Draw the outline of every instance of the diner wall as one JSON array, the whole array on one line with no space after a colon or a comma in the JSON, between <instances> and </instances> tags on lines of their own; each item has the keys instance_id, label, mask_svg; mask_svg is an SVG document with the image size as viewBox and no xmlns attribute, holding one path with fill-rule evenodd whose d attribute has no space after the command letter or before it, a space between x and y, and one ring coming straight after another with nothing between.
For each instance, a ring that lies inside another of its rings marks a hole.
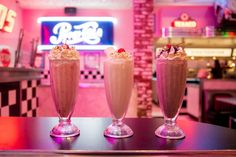
<instances>
[{"instance_id":1,"label":"diner wall","mask_svg":"<svg viewBox=\"0 0 236 157\"><path fill-rule=\"evenodd\" d=\"M24 36L22 44L22 48L21 63L25 65L29 64L30 60L32 44L31 43L32 39L37 39L38 37L40 42L40 24L37 23L37 19L42 16L66 16L63 8L61 9L39 10L35 9L31 10L32 9L22 9L16 1L12 0L1 0L0 4L2 4L10 9L14 10L17 14L14 27L13 32L9 33L1 31L0 32L1 37L0 40L1 45L6 45L10 47L14 50L16 50L18 41L18 35L21 28L25 29L24 30ZM122 47L129 51L133 51L133 44L129 44L133 42L133 22L132 17L133 13L131 9L121 9L117 10L111 9L78 9L76 16L109 16L117 18L117 22L114 27L114 44L118 47Z\"/></svg>"},{"instance_id":2,"label":"diner wall","mask_svg":"<svg viewBox=\"0 0 236 157\"><path fill-rule=\"evenodd\" d=\"M196 20L197 24L197 28L203 28L207 26L216 26L216 20L214 12L214 7L212 6L202 5L204 6L155 6L154 12L155 14L155 36L159 37L160 35L161 37L161 28L167 27L166 28L170 27L172 22L179 17L181 13L187 13L192 19Z\"/></svg>"}]
</instances>

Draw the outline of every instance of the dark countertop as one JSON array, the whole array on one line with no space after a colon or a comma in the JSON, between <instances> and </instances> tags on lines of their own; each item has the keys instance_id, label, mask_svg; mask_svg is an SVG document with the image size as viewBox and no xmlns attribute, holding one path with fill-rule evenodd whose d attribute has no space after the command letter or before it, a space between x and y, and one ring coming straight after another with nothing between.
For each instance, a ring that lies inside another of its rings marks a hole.
<instances>
[{"instance_id":1,"label":"dark countertop","mask_svg":"<svg viewBox=\"0 0 236 157\"><path fill-rule=\"evenodd\" d=\"M66 155L95 156L102 155L137 155L166 155L171 156L204 155L209 156L214 155L236 155L236 130L192 121L178 121L179 126L183 129L186 135L186 138L179 140L169 140L160 138L154 135L154 130L164 122L161 118L129 118L124 121L134 130L134 134L131 138L117 139L108 138L103 136L103 131L111 122L111 118L73 118L72 122L80 128L80 136L73 138L52 138L49 136L49 132L58 122L58 118L28 118L6 117L0 117L0 155L24 155L28 154L45 155Z\"/></svg>"},{"instance_id":2,"label":"dark countertop","mask_svg":"<svg viewBox=\"0 0 236 157\"><path fill-rule=\"evenodd\" d=\"M42 69L28 68L10 68L0 67L0 83L13 82L17 81L26 80L40 79L42 78L41 76L41 72L43 71Z\"/></svg>"}]
</instances>

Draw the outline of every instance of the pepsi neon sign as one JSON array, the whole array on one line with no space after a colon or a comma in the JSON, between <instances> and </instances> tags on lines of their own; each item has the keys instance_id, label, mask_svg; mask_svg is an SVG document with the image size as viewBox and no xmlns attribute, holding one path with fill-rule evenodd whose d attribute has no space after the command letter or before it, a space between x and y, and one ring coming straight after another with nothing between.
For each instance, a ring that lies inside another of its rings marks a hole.
<instances>
[{"instance_id":1,"label":"pepsi neon sign","mask_svg":"<svg viewBox=\"0 0 236 157\"><path fill-rule=\"evenodd\" d=\"M41 23L41 45L37 46L39 50L48 50L52 49L56 45L60 45L64 43L68 44L74 47L79 50L103 50L109 47L113 46L113 26L117 19L110 17L41 17L38 19L38 23Z\"/></svg>"}]
</instances>

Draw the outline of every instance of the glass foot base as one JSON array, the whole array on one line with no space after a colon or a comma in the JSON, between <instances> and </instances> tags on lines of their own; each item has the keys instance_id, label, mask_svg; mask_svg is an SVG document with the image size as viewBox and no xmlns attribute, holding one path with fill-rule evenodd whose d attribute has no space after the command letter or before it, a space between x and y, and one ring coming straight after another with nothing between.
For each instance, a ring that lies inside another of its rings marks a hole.
<instances>
[{"instance_id":1,"label":"glass foot base","mask_svg":"<svg viewBox=\"0 0 236 157\"><path fill-rule=\"evenodd\" d=\"M50 136L55 137L69 137L78 136L80 134L80 130L74 125L70 123L63 123L61 124L60 124L56 126L51 130L50 135Z\"/></svg>"},{"instance_id":2,"label":"glass foot base","mask_svg":"<svg viewBox=\"0 0 236 157\"><path fill-rule=\"evenodd\" d=\"M176 126L170 126L163 124L163 125L156 129L155 134L157 136L162 138L171 139L181 139L185 137L185 135L183 131L179 127L175 125Z\"/></svg>"},{"instance_id":3,"label":"glass foot base","mask_svg":"<svg viewBox=\"0 0 236 157\"><path fill-rule=\"evenodd\" d=\"M113 124L110 125L105 129L104 134L105 136L115 138L124 138L132 136L134 134L131 128L128 126L122 123L122 124L117 125Z\"/></svg>"}]
</instances>

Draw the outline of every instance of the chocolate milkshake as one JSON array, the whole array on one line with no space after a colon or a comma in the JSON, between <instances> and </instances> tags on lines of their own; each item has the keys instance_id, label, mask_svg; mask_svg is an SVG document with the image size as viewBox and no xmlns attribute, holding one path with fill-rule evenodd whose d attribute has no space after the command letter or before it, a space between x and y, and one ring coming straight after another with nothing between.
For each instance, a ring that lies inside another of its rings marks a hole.
<instances>
[{"instance_id":1,"label":"chocolate milkshake","mask_svg":"<svg viewBox=\"0 0 236 157\"><path fill-rule=\"evenodd\" d=\"M172 127L173 128L178 126L175 126L175 121L177 117L182 104L185 89L186 85L186 77L187 67L186 54L181 47L177 46L174 46L168 45L162 49L159 50L158 53L156 61L156 66L157 88L157 94L160 104L159 104L162 111L164 115L165 123L166 126L165 131L168 130L167 133L160 135L160 131L157 135L161 137L175 139L180 138L175 135L177 133L173 132L172 133L174 134L169 135L166 137L163 136L174 130L169 129ZM183 137L182 135L181 138Z\"/></svg>"},{"instance_id":2,"label":"chocolate milkshake","mask_svg":"<svg viewBox=\"0 0 236 157\"><path fill-rule=\"evenodd\" d=\"M67 117L71 115L75 104L77 94L77 90L79 82L80 74L80 62L79 57L75 49L73 48L69 48L69 46L65 45L62 46L58 46L51 50L49 57L50 61L50 75L52 90L54 92L52 92L57 111L60 117Z\"/></svg>"},{"instance_id":3,"label":"chocolate milkshake","mask_svg":"<svg viewBox=\"0 0 236 157\"><path fill-rule=\"evenodd\" d=\"M70 123L70 118L73 112L75 103L76 103L77 93L79 83L80 75L80 61L78 52L73 48L71 48L67 45L63 45L61 46L57 46L51 50L49 55L50 67L50 73L51 89L56 109L60 119L60 123L59 126L54 127L50 134L53 136L60 137L64 137L73 136L79 134L79 129Z\"/></svg>"},{"instance_id":4,"label":"chocolate milkshake","mask_svg":"<svg viewBox=\"0 0 236 157\"><path fill-rule=\"evenodd\" d=\"M157 78L157 92L161 108L162 108L163 112L164 115L168 118L174 118L181 107L182 102L186 85L186 72L187 64L186 60L168 60L158 59L156 60Z\"/></svg>"}]
</instances>

